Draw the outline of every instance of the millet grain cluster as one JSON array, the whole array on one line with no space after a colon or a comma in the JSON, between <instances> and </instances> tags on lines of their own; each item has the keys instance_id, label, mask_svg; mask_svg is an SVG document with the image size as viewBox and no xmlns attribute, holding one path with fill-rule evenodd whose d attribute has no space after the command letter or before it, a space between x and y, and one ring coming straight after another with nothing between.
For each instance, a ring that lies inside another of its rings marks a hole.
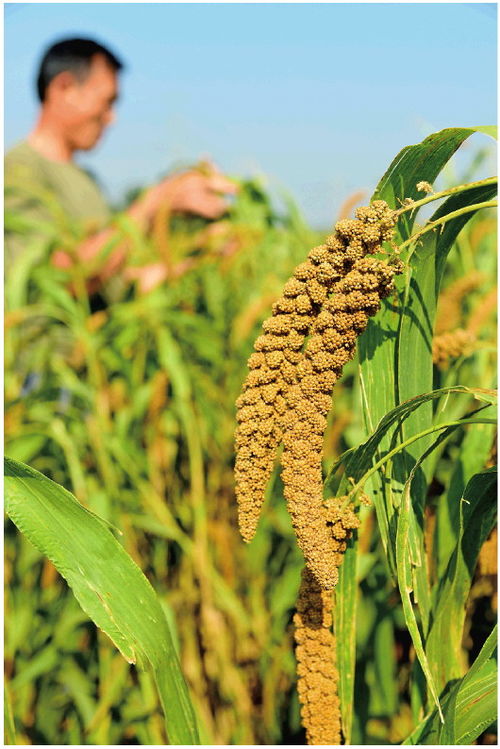
<instances>
[{"instance_id":1,"label":"millet grain cluster","mask_svg":"<svg viewBox=\"0 0 500 749\"><path fill-rule=\"evenodd\" d=\"M285 286L283 294L273 306L273 315L263 323L263 334L255 341L255 352L249 359L249 373L237 403L236 461L235 472L240 528L243 538L249 542L255 533L267 483L273 468L276 450L283 443L282 465L285 496L296 534L308 567L322 588L331 589L336 584L338 552L328 522L322 494L322 448L327 415L330 409L332 390L346 363L354 356L357 338L366 328L369 317L379 309L381 299L392 292L394 275L402 270L398 259L391 263L371 256L382 249L382 242L392 239L396 216L384 201L376 201L369 206L357 209L355 218L337 222L334 233L324 244L312 249L305 262L299 265Z\"/></svg>"},{"instance_id":2,"label":"millet grain cluster","mask_svg":"<svg viewBox=\"0 0 500 749\"><path fill-rule=\"evenodd\" d=\"M454 330L461 326L463 315L463 304L470 293L480 287L485 279L485 274L479 270L474 270L450 284L447 288L442 291L439 297L435 329L435 335L437 336Z\"/></svg>"},{"instance_id":3,"label":"millet grain cluster","mask_svg":"<svg viewBox=\"0 0 500 749\"><path fill-rule=\"evenodd\" d=\"M457 328L456 330L444 333L434 337L432 344L432 349L433 361L440 369L444 370L449 366L450 360L455 360L461 356L471 353L476 342L476 336L471 331L461 328Z\"/></svg>"},{"instance_id":4,"label":"millet grain cluster","mask_svg":"<svg viewBox=\"0 0 500 749\"><path fill-rule=\"evenodd\" d=\"M480 300L474 309L467 323L467 330L475 335L479 335L484 325L494 322L498 304L498 288L495 286Z\"/></svg>"},{"instance_id":5,"label":"millet grain cluster","mask_svg":"<svg viewBox=\"0 0 500 749\"><path fill-rule=\"evenodd\" d=\"M332 624L332 593L321 586L309 568L305 566L302 571L302 577L294 620L298 682L297 687L299 700L301 704L301 719L306 732L307 745L337 745L341 743L341 728L340 705L337 689L338 673L335 666L336 656L336 640L331 630ZM325 514L327 526L335 549L335 566L340 566L349 539L354 529L359 527L359 520L350 506L342 507L346 497L337 497L325 500Z\"/></svg>"},{"instance_id":6,"label":"millet grain cluster","mask_svg":"<svg viewBox=\"0 0 500 749\"><path fill-rule=\"evenodd\" d=\"M498 291L496 286L479 299L467 320L464 319L461 306L463 298L472 290L477 288L484 279L484 274L476 271L450 285L439 297L438 316L432 345L433 361L442 370L447 369L451 362L464 355L470 355L475 349L481 345L481 332L484 326L491 322L497 308ZM454 327L461 322L462 326Z\"/></svg>"},{"instance_id":7,"label":"millet grain cluster","mask_svg":"<svg viewBox=\"0 0 500 749\"><path fill-rule=\"evenodd\" d=\"M297 687L299 699L301 703L301 719L306 732L307 745L337 745L341 743L340 701L337 692L338 672L335 665L335 638L331 631L332 621L332 593L322 589L308 568L304 566L294 620L298 682Z\"/></svg>"}]
</instances>

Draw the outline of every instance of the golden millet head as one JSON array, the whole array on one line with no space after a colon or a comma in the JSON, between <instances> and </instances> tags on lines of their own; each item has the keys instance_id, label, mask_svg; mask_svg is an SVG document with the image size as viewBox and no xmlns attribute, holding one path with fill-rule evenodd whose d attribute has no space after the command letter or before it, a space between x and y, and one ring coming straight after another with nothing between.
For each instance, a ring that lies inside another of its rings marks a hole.
<instances>
[{"instance_id":1,"label":"golden millet head","mask_svg":"<svg viewBox=\"0 0 500 749\"><path fill-rule=\"evenodd\" d=\"M463 355L472 354L476 341L475 333L459 328L454 331L445 333L434 337L432 345L433 361L439 368L446 369L452 359L456 359Z\"/></svg>"},{"instance_id":2,"label":"golden millet head","mask_svg":"<svg viewBox=\"0 0 500 749\"><path fill-rule=\"evenodd\" d=\"M309 570L324 589L334 586L345 543L357 519L346 512L334 522L322 499L322 455L323 437L333 388L345 365L354 355L357 338L380 306L380 300L392 292L394 276L402 269L399 261L378 259L372 255L393 235L397 215L382 201L375 201L369 206L359 208L355 218L337 222L334 233L323 244L313 248L304 262L299 265L285 285L281 296L272 307L272 316L265 321L248 362L249 372L237 402L236 460L235 471L240 527L245 540L249 540L255 531L266 486L273 468L276 450L283 439L282 473L288 509Z\"/></svg>"},{"instance_id":3,"label":"golden millet head","mask_svg":"<svg viewBox=\"0 0 500 749\"><path fill-rule=\"evenodd\" d=\"M335 538L339 539L349 538L351 534L352 530L359 528L360 524L360 520L353 510L349 505L343 506L345 501L348 500L348 494L343 496L333 497L325 500L327 522L331 528L332 534Z\"/></svg>"},{"instance_id":4,"label":"golden millet head","mask_svg":"<svg viewBox=\"0 0 500 749\"><path fill-rule=\"evenodd\" d=\"M294 617L298 682L297 688L301 709L301 719L306 731L307 745L340 745L341 735L340 704L337 692L338 672L335 665L336 656L335 652L336 646L334 635L331 631L332 619L332 595L321 589L316 579L307 567L303 569L297 605L297 611Z\"/></svg>"}]
</instances>

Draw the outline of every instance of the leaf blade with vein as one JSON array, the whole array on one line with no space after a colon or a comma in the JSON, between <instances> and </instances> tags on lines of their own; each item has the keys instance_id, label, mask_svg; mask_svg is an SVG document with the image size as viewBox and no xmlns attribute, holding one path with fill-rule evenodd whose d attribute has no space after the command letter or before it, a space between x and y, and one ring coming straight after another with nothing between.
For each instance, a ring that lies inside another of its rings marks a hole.
<instances>
[{"instance_id":1,"label":"leaf blade with vein","mask_svg":"<svg viewBox=\"0 0 500 749\"><path fill-rule=\"evenodd\" d=\"M5 458L5 499L7 514L32 543L50 559L68 583L81 606L94 621L112 640L128 662L151 668L155 676L166 717L169 738L172 743L199 743L195 717L162 608L149 582L101 520L87 510L67 491L38 472L11 459Z\"/></svg>"}]
</instances>

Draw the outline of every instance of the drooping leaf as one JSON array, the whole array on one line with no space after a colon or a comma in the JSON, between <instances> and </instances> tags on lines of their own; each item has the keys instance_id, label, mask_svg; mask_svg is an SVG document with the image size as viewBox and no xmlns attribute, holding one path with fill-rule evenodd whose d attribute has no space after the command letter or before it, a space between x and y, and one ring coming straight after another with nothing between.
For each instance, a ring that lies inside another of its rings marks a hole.
<instances>
[{"instance_id":1,"label":"drooping leaf","mask_svg":"<svg viewBox=\"0 0 500 749\"><path fill-rule=\"evenodd\" d=\"M11 459L5 458L5 506L11 519L36 547L48 557L67 581L81 606L92 619L112 640L128 662L151 669L154 674L167 721L167 730L171 743L188 744L199 744L195 718L189 695L162 608L149 582L111 533L105 523L86 509L67 491L38 472Z\"/></svg>"},{"instance_id":2,"label":"drooping leaf","mask_svg":"<svg viewBox=\"0 0 500 749\"><path fill-rule=\"evenodd\" d=\"M404 147L394 159L378 184L372 198L384 200L394 207L398 207L405 198L417 199L423 195L417 188L418 183L424 181L433 184L435 180L449 160L466 139L476 132L481 128L447 128L427 136L421 143ZM415 216L406 216L405 221L405 231L411 232Z\"/></svg>"},{"instance_id":3,"label":"drooping leaf","mask_svg":"<svg viewBox=\"0 0 500 749\"><path fill-rule=\"evenodd\" d=\"M399 402L405 401L418 393L427 392L432 389L433 379L432 344L438 296L446 258L458 234L473 214L469 213L451 220L437 231L425 235L417 244L410 258L410 266L407 273L396 348L397 376L396 396ZM497 185L478 186L479 187L450 196L431 217L431 222L456 210L492 197L496 193ZM427 407L421 409L406 421L402 429L402 438L406 437L425 428L432 419L432 406L429 402ZM412 449L407 455L412 457Z\"/></svg>"},{"instance_id":4,"label":"drooping leaf","mask_svg":"<svg viewBox=\"0 0 500 749\"><path fill-rule=\"evenodd\" d=\"M478 132L488 135L495 139L498 139L498 130L497 126L481 126L479 127L473 128Z\"/></svg>"},{"instance_id":5,"label":"drooping leaf","mask_svg":"<svg viewBox=\"0 0 500 749\"><path fill-rule=\"evenodd\" d=\"M414 570L416 563L415 557L407 552L411 542L410 537L410 525L413 519L413 515L410 511L411 505L410 485L404 492L397 525L396 548L396 557L398 581L406 624L410 633L414 647L434 703L436 704L439 716L442 720L442 715L437 688L425 650L424 644L412 603L411 594L415 589Z\"/></svg>"},{"instance_id":6,"label":"drooping leaf","mask_svg":"<svg viewBox=\"0 0 500 749\"><path fill-rule=\"evenodd\" d=\"M432 341L440 278L446 257L460 229L474 213L470 212L450 221L450 225L424 235L410 256L402 255L407 264L405 275L397 280L395 295L387 300L360 340L360 369L366 430L371 433L386 413L391 411L401 403L433 389ZM411 496L405 505L409 518L394 509L399 505L404 484L419 457L432 442L430 436L411 445L373 480L374 501L384 546L392 573L405 578L403 588L412 590L419 607L421 633L416 629L415 614L408 597L406 603L407 625L414 629L414 643L425 659L423 641L418 642L418 637L426 636L431 619L431 602L424 544L424 507L431 466L423 462L411 485ZM392 207L399 208L405 199L418 200L422 195L417 187L418 182L433 183L458 147L478 129L472 128L450 128L431 135L419 144L405 148L395 158L377 187L373 198L386 200ZM399 441L408 442L413 435L423 434L433 421L432 405L430 401L407 416L403 422L388 429L378 445L379 458ZM434 219L493 195L494 185L467 190L448 199L434 214ZM414 230L417 211L407 211L399 218L395 240L396 245L408 240ZM394 551L396 537L405 537L406 555L399 558L406 570L397 570L398 564ZM397 526L401 521L405 524L403 535Z\"/></svg>"},{"instance_id":7,"label":"drooping leaf","mask_svg":"<svg viewBox=\"0 0 500 749\"><path fill-rule=\"evenodd\" d=\"M495 627L469 671L463 678L449 685L442 698L444 724L440 721L437 709L423 720L403 743L405 745L457 745L471 744L485 730L494 723L497 717L497 627Z\"/></svg>"},{"instance_id":8,"label":"drooping leaf","mask_svg":"<svg viewBox=\"0 0 500 749\"><path fill-rule=\"evenodd\" d=\"M466 395L486 404L497 404L497 391L490 389L469 387L460 385L450 387L442 388L420 394L400 404L384 414L379 423L374 427L373 431L365 442L356 448L352 448L343 453L332 467L327 478L326 489L333 488L334 474L340 465L345 465L347 475L352 476L356 481L369 468L381 442L393 426L398 423L403 423L406 418L424 404L434 400L455 394Z\"/></svg>"},{"instance_id":9,"label":"drooping leaf","mask_svg":"<svg viewBox=\"0 0 500 749\"><path fill-rule=\"evenodd\" d=\"M371 466L386 436L396 424L403 423L406 418L424 404L447 395L462 394L486 403L496 402L496 391L462 386L455 386L450 388L443 388L419 395L399 405L386 413L367 440L357 448L349 450L341 456L332 468L325 482L326 491L336 491L342 493L341 489L335 486L335 472L342 463L345 469L345 475L351 477L357 482L366 473ZM392 565L391 569L395 572L395 534L391 535L389 530L394 512L395 506L385 504L384 494L375 487L373 498L382 539L389 561Z\"/></svg>"},{"instance_id":10,"label":"drooping leaf","mask_svg":"<svg viewBox=\"0 0 500 749\"><path fill-rule=\"evenodd\" d=\"M457 544L460 533L460 518L461 498L463 497L468 478L481 471L485 465L494 439L495 425L483 424L466 431L454 465L446 492L439 500L436 511L436 541L435 546L436 568L436 576L439 581L444 575L451 556Z\"/></svg>"},{"instance_id":11,"label":"drooping leaf","mask_svg":"<svg viewBox=\"0 0 500 749\"><path fill-rule=\"evenodd\" d=\"M404 278L398 279L395 299L385 301L379 313L372 319L359 344L360 368L366 428L368 433L373 431L384 415L402 402L432 389L432 340L436 303L436 266L438 257L445 257L458 230L463 225L459 219L439 238L439 253L436 248L436 235L425 235L425 240L412 255ZM426 137L421 143L406 147L397 155L380 181L372 198L386 200L392 207L399 208L405 198L416 199L422 196L417 187L418 182L433 183L445 165L460 146L478 128L449 128ZM378 488L379 500L376 506L378 516L384 510L385 518L379 517L383 527L391 517L392 492L402 490L402 483L412 466L412 450L404 458L396 461L391 482ZM430 404L408 419L403 432L405 437L423 430L433 417ZM410 237L416 217L416 212L411 211L403 214L398 222L395 240L398 244ZM423 477L415 485L415 495L410 511L416 513L414 527L421 537L414 542L422 545L421 521L422 509L415 500L416 494L423 495L423 487L417 484ZM454 197L448 205L452 207L478 196L472 190ZM381 441L381 449L389 449L390 433ZM394 570L394 557L389 548L389 563Z\"/></svg>"},{"instance_id":12,"label":"drooping leaf","mask_svg":"<svg viewBox=\"0 0 500 749\"><path fill-rule=\"evenodd\" d=\"M441 688L451 679L460 677L462 673L461 656L461 647L466 610L465 609L480 549L495 523L497 508L496 502L497 474L495 467L475 474L468 482L462 497L458 498L459 505L460 531L456 546L445 573L440 579L440 584L436 592L436 604L434 610L433 623L428 637L427 652Z\"/></svg>"}]
</instances>

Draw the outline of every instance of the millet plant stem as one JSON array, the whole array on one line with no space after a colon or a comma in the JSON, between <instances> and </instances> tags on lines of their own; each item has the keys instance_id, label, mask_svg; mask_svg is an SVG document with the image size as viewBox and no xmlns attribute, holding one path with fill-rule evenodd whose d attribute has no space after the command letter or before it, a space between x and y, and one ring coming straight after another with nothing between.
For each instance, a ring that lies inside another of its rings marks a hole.
<instances>
[{"instance_id":1,"label":"millet plant stem","mask_svg":"<svg viewBox=\"0 0 500 749\"><path fill-rule=\"evenodd\" d=\"M417 232L399 246L399 251L412 244L421 236L426 233L433 230L438 227L459 216L485 208L496 207L499 203L495 200L473 204L449 213L442 217L434 221L429 221L423 229Z\"/></svg>"},{"instance_id":2,"label":"millet plant stem","mask_svg":"<svg viewBox=\"0 0 500 749\"><path fill-rule=\"evenodd\" d=\"M450 427L481 423L494 424L497 422L493 419L460 419L435 425L426 430L422 431L405 441L400 443L372 466L352 488L348 493L343 503L342 507L346 507L351 502L353 497L361 490L363 486L370 477L396 454L423 437L433 433Z\"/></svg>"},{"instance_id":3,"label":"millet plant stem","mask_svg":"<svg viewBox=\"0 0 500 749\"><path fill-rule=\"evenodd\" d=\"M477 187L492 185L497 183L497 177L490 177L490 178L457 186L435 193L433 193L427 197L420 200L409 203L396 211L396 215L399 216L408 211L413 211L424 205L439 199L455 194L473 189Z\"/></svg>"}]
</instances>

